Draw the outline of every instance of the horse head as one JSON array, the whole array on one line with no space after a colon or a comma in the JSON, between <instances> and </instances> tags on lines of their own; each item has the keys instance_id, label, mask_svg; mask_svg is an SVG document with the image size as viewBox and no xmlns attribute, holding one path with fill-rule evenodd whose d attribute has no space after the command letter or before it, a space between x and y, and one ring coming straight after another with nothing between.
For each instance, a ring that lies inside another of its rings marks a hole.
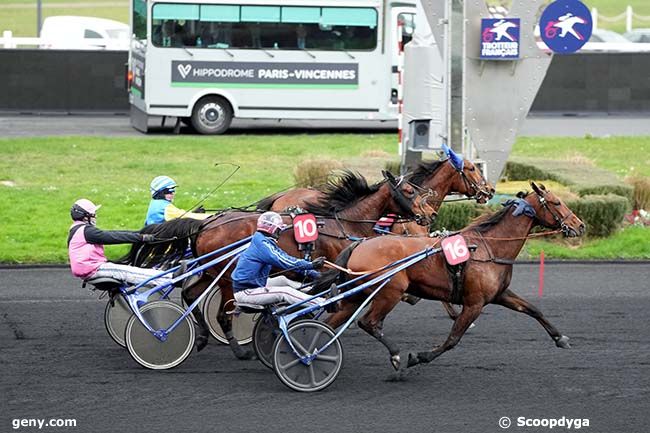
<instances>
[{"instance_id":1,"label":"horse head","mask_svg":"<svg viewBox=\"0 0 650 433\"><path fill-rule=\"evenodd\" d=\"M550 191L542 184L538 185L531 181L531 186L534 192L526 196L525 199L535 211L535 217L539 224L545 227L553 229L560 229L565 237L576 237L585 234L585 225L563 202L563 201Z\"/></svg>"},{"instance_id":2,"label":"horse head","mask_svg":"<svg viewBox=\"0 0 650 433\"><path fill-rule=\"evenodd\" d=\"M428 202L428 198L432 194L430 190L426 190L408 181L402 176L396 178L391 172L383 170L382 173L386 182L389 184L392 198L397 206L391 211L401 214L406 214L414 219L418 225L428 226L432 221L434 216L437 214L435 210Z\"/></svg>"},{"instance_id":3,"label":"horse head","mask_svg":"<svg viewBox=\"0 0 650 433\"><path fill-rule=\"evenodd\" d=\"M470 161L457 154L443 142L442 148L446 156L450 165L455 169L459 176L454 179L451 185L452 190L475 199L479 203L483 204L493 197L496 189L486 180L478 167Z\"/></svg>"}]
</instances>

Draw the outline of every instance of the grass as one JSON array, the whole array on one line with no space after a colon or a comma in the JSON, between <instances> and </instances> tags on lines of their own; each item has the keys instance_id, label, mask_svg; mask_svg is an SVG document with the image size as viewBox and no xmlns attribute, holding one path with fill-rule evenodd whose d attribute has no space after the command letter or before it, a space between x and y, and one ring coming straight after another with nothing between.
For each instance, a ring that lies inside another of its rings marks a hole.
<instances>
[{"instance_id":1,"label":"grass","mask_svg":"<svg viewBox=\"0 0 650 433\"><path fill-rule=\"evenodd\" d=\"M128 2L123 0L42 0L43 8L43 17L59 15L72 15L91 16L111 19L127 23L129 22L128 11ZM0 32L4 30L13 30L14 36L25 37L34 37L36 33L36 0L3 0L0 4ZM588 0L584 3L590 8L594 7L598 8L600 14L611 18L624 12L627 5L631 5L636 15L650 16L650 2L646 0ZM614 30L620 33L625 33L625 18L613 23L600 20L599 27ZM650 21L635 19L633 23L633 27L650 27ZM488 4L507 4L511 2L499 0L489 0ZM74 7L56 7L60 3L68 4L79 4ZM106 3L106 6L95 6L99 3ZM25 8L25 4L33 7Z\"/></svg>"},{"instance_id":2,"label":"grass","mask_svg":"<svg viewBox=\"0 0 650 433\"><path fill-rule=\"evenodd\" d=\"M0 210L0 262L62 263L66 261L66 234L70 223L69 209L73 201L83 196L103 205L99 213L99 226L106 229L140 229L149 203L148 184L153 177L164 173L174 177L180 186L175 203L182 208L189 208L224 179L230 172L229 166L213 166L217 161L241 165L240 171L205 202L207 209L246 205L272 193L292 186L294 166L307 159L328 158L356 163L361 160L367 163L371 155L377 155L376 172L383 166L382 161L396 152L395 134L331 134L327 135L256 135L124 138L70 137L11 139L0 139L0 188L5 204ZM515 145L514 154L564 158L586 158L623 176L633 173L650 176L648 138L618 138L581 140L522 138ZM650 233L649 229L627 228L608 240L587 240L580 249L557 242L531 242L528 252L533 258L543 247L547 257L568 258L611 258L615 257L650 258ZM111 247L108 251L112 258L122 254L125 247ZM367 173L371 167L363 167Z\"/></svg>"}]
</instances>

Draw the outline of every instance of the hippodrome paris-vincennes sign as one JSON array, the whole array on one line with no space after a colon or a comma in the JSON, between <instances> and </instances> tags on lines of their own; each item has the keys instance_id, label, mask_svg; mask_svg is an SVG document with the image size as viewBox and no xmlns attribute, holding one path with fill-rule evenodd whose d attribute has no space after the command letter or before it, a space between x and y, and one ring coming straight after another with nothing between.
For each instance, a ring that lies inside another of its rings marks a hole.
<instances>
[{"instance_id":1,"label":"hippodrome paris-vincennes sign","mask_svg":"<svg viewBox=\"0 0 650 433\"><path fill-rule=\"evenodd\" d=\"M354 87L358 86L358 63L281 63L239 62L173 61L171 75L172 86L197 86L214 84L240 86L280 86L284 85L295 86L305 85L314 86L333 86Z\"/></svg>"}]
</instances>

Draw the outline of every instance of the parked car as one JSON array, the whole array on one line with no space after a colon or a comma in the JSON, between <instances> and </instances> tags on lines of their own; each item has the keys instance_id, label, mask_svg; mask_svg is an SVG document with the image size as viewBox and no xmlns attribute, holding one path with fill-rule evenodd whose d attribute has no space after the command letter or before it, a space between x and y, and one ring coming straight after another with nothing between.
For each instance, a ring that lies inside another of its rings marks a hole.
<instances>
[{"instance_id":1,"label":"parked car","mask_svg":"<svg viewBox=\"0 0 650 433\"><path fill-rule=\"evenodd\" d=\"M601 29L593 30L591 37L588 42L597 42L620 43L629 43L630 41L620 34L616 32L609 30Z\"/></svg>"},{"instance_id":2,"label":"parked car","mask_svg":"<svg viewBox=\"0 0 650 433\"><path fill-rule=\"evenodd\" d=\"M41 43L40 48L61 49L119 50L128 50L130 41L129 34L130 30L128 25L117 21L93 17L71 16L51 16L44 20L41 32Z\"/></svg>"},{"instance_id":3,"label":"parked car","mask_svg":"<svg viewBox=\"0 0 650 433\"><path fill-rule=\"evenodd\" d=\"M650 43L650 28L637 28L639 29L634 29L624 34L625 38L632 42L639 43Z\"/></svg>"}]
</instances>

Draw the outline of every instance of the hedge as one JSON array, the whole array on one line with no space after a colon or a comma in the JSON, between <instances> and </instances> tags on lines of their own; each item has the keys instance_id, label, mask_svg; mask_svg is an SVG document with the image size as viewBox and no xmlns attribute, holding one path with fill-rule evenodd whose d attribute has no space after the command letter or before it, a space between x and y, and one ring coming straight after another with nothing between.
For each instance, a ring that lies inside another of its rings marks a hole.
<instances>
[{"instance_id":1,"label":"hedge","mask_svg":"<svg viewBox=\"0 0 650 433\"><path fill-rule=\"evenodd\" d=\"M566 202L566 205L586 224L586 234L593 237L607 237L617 230L630 206L626 198L612 194L607 195L590 195ZM501 205L486 207L469 202L461 203L446 203L441 206L437 217L431 226L431 230L459 230L465 227L475 218L485 212L491 212L501 209Z\"/></svg>"},{"instance_id":2,"label":"hedge","mask_svg":"<svg viewBox=\"0 0 650 433\"><path fill-rule=\"evenodd\" d=\"M567 206L585 223L587 235L597 237L605 237L610 235L617 230L630 206L627 198L612 194L606 195L591 195L583 197L577 200L566 202Z\"/></svg>"},{"instance_id":3,"label":"hedge","mask_svg":"<svg viewBox=\"0 0 650 433\"><path fill-rule=\"evenodd\" d=\"M469 224L472 220L480 215L486 207L480 206L473 202L461 202L457 203L445 203L439 208L438 215L431 226L431 230L440 230L444 229L453 231L462 229Z\"/></svg>"}]
</instances>

